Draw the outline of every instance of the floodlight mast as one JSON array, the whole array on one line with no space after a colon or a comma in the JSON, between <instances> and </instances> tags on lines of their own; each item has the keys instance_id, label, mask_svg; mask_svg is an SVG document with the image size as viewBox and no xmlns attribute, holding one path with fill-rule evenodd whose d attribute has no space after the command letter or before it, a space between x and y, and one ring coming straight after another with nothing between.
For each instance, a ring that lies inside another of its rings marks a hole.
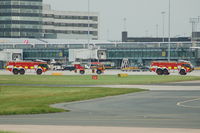
<instances>
[{"instance_id":1,"label":"floodlight mast","mask_svg":"<svg viewBox=\"0 0 200 133\"><path fill-rule=\"evenodd\" d=\"M88 47L89 49L90 39L90 0L88 0L88 38L87 36L88 42Z\"/></svg>"},{"instance_id":2,"label":"floodlight mast","mask_svg":"<svg viewBox=\"0 0 200 133\"><path fill-rule=\"evenodd\" d=\"M161 12L162 16L163 26L163 42L165 42L165 12L163 12L165 11Z\"/></svg>"},{"instance_id":3,"label":"floodlight mast","mask_svg":"<svg viewBox=\"0 0 200 133\"><path fill-rule=\"evenodd\" d=\"M171 55L170 51L171 47L170 49L171 45L170 47L171 43L170 45L171 41L171 15L170 17L171 13L171 1L169 0L169 11L168 18L169 16L168 21L169 19L168 25L168 29L169 27L168 32L168 61L170 61L170 53Z\"/></svg>"},{"instance_id":4,"label":"floodlight mast","mask_svg":"<svg viewBox=\"0 0 200 133\"><path fill-rule=\"evenodd\" d=\"M88 42L87 41L88 44L88 49L90 49L90 0L88 0L88 38L87 36ZM92 55L90 51L90 59L89 60L91 61L89 61L91 65L92 59Z\"/></svg>"},{"instance_id":5,"label":"floodlight mast","mask_svg":"<svg viewBox=\"0 0 200 133\"><path fill-rule=\"evenodd\" d=\"M127 31L126 24L127 19L125 18L123 19L124 23L124 31Z\"/></svg>"}]
</instances>

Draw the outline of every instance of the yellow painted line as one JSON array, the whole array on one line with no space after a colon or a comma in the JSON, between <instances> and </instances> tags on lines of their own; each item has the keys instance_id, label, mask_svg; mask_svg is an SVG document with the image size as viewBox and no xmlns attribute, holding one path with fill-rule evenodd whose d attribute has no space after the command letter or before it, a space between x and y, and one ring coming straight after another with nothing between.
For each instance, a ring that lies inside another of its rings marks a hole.
<instances>
[{"instance_id":1,"label":"yellow painted line","mask_svg":"<svg viewBox=\"0 0 200 133\"><path fill-rule=\"evenodd\" d=\"M192 102L200 100L200 98L195 98L197 99L194 99L183 101L177 103L177 106L188 108L200 108L200 106L194 106L184 105L185 103Z\"/></svg>"},{"instance_id":2,"label":"yellow painted line","mask_svg":"<svg viewBox=\"0 0 200 133\"><path fill-rule=\"evenodd\" d=\"M57 76L64 75L62 73L52 73L51 75Z\"/></svg>"}]
</instances>

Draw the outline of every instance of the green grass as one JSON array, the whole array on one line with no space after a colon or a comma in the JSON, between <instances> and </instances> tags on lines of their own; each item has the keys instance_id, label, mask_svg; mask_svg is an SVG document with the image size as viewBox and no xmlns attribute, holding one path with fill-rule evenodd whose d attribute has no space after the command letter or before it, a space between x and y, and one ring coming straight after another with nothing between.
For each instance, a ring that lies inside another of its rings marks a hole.
<instances>
[{"instance_id":1,"label":"green grass","mask_svg":"<svg viewBox=\"0 0 200 133\"><path fill-rule=\"evenodd\" d=\"M13 133L15 132L4 131L0 131L0 133Z\"/></svg>"},{"instance_id":2,"label":"green grass","mask_svg":"<svg viewBox=\"0 0 200 133\"><path fill-rule=\"evenodd\" d=\"M131 93L136 92L145 91L140 89L115 88L109 88L77 87L40 87L28 85L29 84L36 84L71 85L82 85L86 84L90 85L94 84L100 85L104 84L108 85L127 84L154 84L170 82L187 81L196 80L200 80L200 76L168 76L146 75L133 75L126 77L120 78L115 75L100 75L98 80L92 80L90 75L60 76L40 75L42 76L32 75L0 75L0 84L16 84L16 86L10 86L8 85L0 86L0 115L23 114L34 114L45 113L64 112L65 110L53 108L49 106L51 104L65 102L79 101L84 100L97 98L116 95ZM18 86L18 84L28 84L25 86Z\"/></svg>"},{"instance_id":3,"label":"green grass","mask_svg":"<svg viewBox=\"0 0 200 133\"><path fill-rule=\"evenodd\" d=\"M59 76L43 75L39 76L35 75L22 75L24 76L18 75L0 75L0 84L52 84L75 85L95 84L99 85L104 84L108 85L125 84L152 84L161 83L172 82L185 81L196 80L200 80L200 76L182 76L176 75L167 76L147 75L130 75L127 77L125 77L121 78L116 76L118 75L101 75L99 76L99 80L93 80L91 79L91 75L75 75Z\"/></svg>"},{"instance_id":4,"label":"green grass","mask_svg":"<svg viewBox=\"0 0 200 133\"><path fill-rule=\"evenodd\" d=\"M80 88L52 87L31 87L25 86L21 87L13 86L0 86L1 91L0 92L0 115L8 115L25 114L29 114L50 113L59 112L63 112L66 110L53 108L48 105L58 103L64 102L68 102L84 100L97 98L116 95L131 93L136 92L144 91L145 90L137 89L113 88L83 88L85 87Z\"/></svg>"}]
</instances>

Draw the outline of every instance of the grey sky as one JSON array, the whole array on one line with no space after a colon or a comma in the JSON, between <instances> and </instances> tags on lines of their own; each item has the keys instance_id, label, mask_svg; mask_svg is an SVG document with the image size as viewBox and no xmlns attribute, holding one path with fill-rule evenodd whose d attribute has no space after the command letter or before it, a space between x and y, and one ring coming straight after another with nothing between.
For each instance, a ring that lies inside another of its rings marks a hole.
<instances>
[{"instance_id":1,"label":"grey sky","mask_svg":"<svg viewBox=\"0 0 200 133\"><path fill-rule=\"evenodd\" d=\"M90 10L95 12L99 12L100 16L100 39L121 40L121 32L124 28L124 18L126 18L126 28L129 33L129 36L135 37L152 36L156 36L157 34L156 25L158 25L158 36L162 36L162 17L161 12L164 11L166 12L165 17L165 35L168 35L168 0L90 0ZM196 17L200 16L200 0L171 0L171 36L191 36L191 32L192 28L191 24L188 22L191 17ZM88 3L87 5L88 0L42 0L46 3L51 4L53 9L59 10L74 11L88 11ZM198 29L200 31L200 25Z\"/></svg>"}]
</instances>

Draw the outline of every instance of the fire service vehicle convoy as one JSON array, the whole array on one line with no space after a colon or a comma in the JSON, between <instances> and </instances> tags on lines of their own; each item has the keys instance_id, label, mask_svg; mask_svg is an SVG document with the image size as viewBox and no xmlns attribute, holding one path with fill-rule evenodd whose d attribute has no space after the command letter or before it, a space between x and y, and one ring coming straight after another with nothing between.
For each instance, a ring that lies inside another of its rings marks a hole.
<instances>
[{"instance_id":1,"label":"fire service vehicle convoy","mask_svg":"<svg viewBox=\"0 0 200 133\"><path fill-rule=\"evenodd\" d=\"M194 68L190 62L186 61L171 62L163 61L153 61L152 63L151 61L150 71L156 72L159 75L168 75L172 72L178 71L177 72L181 75L185 75L188 73L193 71L194 69ZM6 67L7 70L11 72L15 75L19 75L17 74L23 75L27 72L25 71L34 71L37 75L41 75L44 71L45 72L49 70L48 64L45 62L40 62L22 61L9 61L11 62L7 62ZM103 73L105 69L104 65L100 64L99 64L94 67L96 68L91 68L93 73L96 71L97 74L99 74ZM79 64L74 64L75 72L79 71L80 74L84 74L85 72L85 67L84 67Z\"/></svg>"}]
</instances>

